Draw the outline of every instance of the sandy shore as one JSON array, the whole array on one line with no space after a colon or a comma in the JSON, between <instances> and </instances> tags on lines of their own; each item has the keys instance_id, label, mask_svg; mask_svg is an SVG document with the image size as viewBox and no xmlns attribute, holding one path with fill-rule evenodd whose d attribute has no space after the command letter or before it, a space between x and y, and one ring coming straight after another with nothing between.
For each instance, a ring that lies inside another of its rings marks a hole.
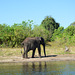
<instances>
[{"instance_id":1,"label":"sandy shore","mask_svg":"<svg viewBox=\"0 0 75 75\"><path fill-rule=\"evenodd\" d=\"M75 61L75 54L67 54L63 55L48 55L47 57L37 58L39 57L25 59L25 58L15 56L9 57L4 57L0 56L0 63L9 62L17 62L15 63L20 62L33 62L46 61Z\"/></svg>"}]
</instances>

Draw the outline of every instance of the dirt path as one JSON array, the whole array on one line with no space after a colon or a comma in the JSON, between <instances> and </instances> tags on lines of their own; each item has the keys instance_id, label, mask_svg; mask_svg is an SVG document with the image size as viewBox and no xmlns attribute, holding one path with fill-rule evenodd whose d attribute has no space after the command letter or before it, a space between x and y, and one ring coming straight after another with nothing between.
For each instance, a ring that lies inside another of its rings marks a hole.
<instances>
[{"instance_id":1,"label":"dirt path","mask_svg":"<svg viewBox=\"0 0 75 75\"><path fill-rule=\"evenodd\" d=\"M48 55L47 57L37 58L39 57L26 59L24 57L24 59L21 57L14 56L10 57L4 57L0 56L0 63L7 62L30 62L43 61L75 61L75 54L67 54L63 55Z\"/></svg>"}]
</instances>

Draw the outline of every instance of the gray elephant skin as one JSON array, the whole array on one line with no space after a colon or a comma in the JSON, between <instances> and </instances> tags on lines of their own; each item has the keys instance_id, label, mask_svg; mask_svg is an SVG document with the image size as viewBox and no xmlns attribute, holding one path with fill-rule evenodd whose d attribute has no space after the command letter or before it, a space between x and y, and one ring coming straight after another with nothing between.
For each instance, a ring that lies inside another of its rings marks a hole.
<instances>
[{"instance_id":1,"label":"gray elephant skin","mask_svg":"<svg viewBox=\"0 0 75 75\"><path fill-rule=\"evenodd\" d=\"M35 37L31 38L29 37L25 39L21 44L22 45L24 49L23 58L28 58L28 54L27 53L31 50L33 50L32 57L33 59L34 57L36 48L38 48L39 57L41 58L41 49L40 45L42 44L43 46L44 54L46 58L45 45L45 43L43 38L41 37ZM22 49L21 52L22 54Z\"/></svg>"}]
</instances>

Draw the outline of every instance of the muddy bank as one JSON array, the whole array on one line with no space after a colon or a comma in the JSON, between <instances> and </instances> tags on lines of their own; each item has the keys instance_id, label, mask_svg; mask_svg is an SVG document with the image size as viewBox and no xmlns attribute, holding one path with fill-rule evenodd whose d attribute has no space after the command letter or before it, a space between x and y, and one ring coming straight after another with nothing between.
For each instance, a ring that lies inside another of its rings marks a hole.
<instances>
[{"instance_id":1,"label":"muddy bank","mask_svg":"<svg viewBox=\"0 0 75 75\"><path fill-rule=\"evenodd\" d=\"M39 57L25 59L25 58L15 56L9 57L4 57L0 56L0 63L9 62L17 62L15 63L24 62L33 62L46 61L75 61L75 54L66 54L64 55L49 55L46 57L41 56L43 57L41 58L37 58Z\"/></svg>"}]
</instances>

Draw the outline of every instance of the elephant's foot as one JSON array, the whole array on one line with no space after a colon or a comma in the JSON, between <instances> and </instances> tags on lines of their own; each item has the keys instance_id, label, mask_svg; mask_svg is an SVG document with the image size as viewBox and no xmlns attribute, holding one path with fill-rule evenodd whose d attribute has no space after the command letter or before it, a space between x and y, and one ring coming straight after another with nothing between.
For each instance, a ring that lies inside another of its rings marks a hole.
<instances>
[{"instance_id":1,"label":"elephant's foot","mask_svg":"<svg viewBox=\"0 0 75 75\"><path fill-rule=\"evenodd\" d=\"M31 57L34 58L34 56Z\"/></svg>"},{"instance_id":2,"label":"elephant's foot","mask_svg":"<svg viewBox=\"0 0 75 75\"><path fill-rule=\"evenodd\" d=\"M28 59L28 56L24 57L27 59Z\"/></svg>"},{"instance_id":3,"label":"elephant's foot","mask_svg":"<svg viewBox=\"0 0 75 75\"><path fill-rule=\"evenodd\" d=\"M22 57L25 59L30 59L27 57Z\"/></svg>"},{"instance_id":4,"label":"elephant's foot","mask_svg":"<svg viewBox=\"0 0 75 75\"><path fill-rule=\"evenodd\" d=\"M23 55L23 58L25 58L25 55Z\"/></svg>"},{"instance_id":5,"label":"elephant's foot","mask_svg":"<svg viewBox=\"0 0 75 75\"><path fill-rule=\"evenodd\" d=\"M30 59L27 57L25 57L25 59Z\"/></svg>"},{"instance_id":6,"label":"elephant's foot","mask_svg":"<svg viewBox=\"0 0 75 75\"><path fill-rule=\"evenodd\" d=\"M38 57L41 58L41 56Z\"/></svg>"}]
</instances>

